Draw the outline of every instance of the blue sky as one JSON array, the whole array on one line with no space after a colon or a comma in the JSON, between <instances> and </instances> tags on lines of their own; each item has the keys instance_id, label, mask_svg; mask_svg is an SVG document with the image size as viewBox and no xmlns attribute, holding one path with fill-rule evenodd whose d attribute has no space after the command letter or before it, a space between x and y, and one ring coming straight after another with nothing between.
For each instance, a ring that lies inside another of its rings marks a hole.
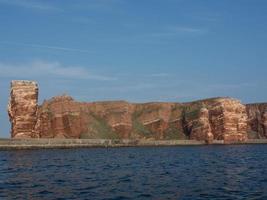
<instances>
[{"instance_id":1,"label":"blue sky","mask_svg":"<svg viewBox=\"0 0 267 200\"><path fill-rule=\"evenodd\" d=\"M6 109L9 93L9 82L14 79L28 79L38 81L40 89L40 102L53 96L66 93L81 101L114 100L122 99L134 102L159 101L171 101L180 102L218 96L229 96L241 99L243 103L267 101L267 11L267 0L86 0L74 0L0 0L0 137L9 137L9 124Z\"/></svg>"}]
</instances>

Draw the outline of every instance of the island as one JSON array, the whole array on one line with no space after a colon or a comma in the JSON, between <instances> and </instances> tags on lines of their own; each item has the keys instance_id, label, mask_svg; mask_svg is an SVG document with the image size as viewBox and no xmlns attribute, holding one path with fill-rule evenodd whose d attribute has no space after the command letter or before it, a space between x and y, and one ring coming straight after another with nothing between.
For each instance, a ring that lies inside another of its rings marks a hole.
<instances>
[{"instance_id":1,"label":"island","mask_svg":"<svg viewBox=\"0 0 267 200\"><path fill-rule=\"evenodd\" d=\"M80 146L114 146L159 145L198 144L225 144L248 143L265 143L267 135L267 103L243 104L238 100L230 97L218 97L184 103L165 102L131 103L124 101L78 102L71 97L66 95L54 97L50 100L46 100L40 105L38 105L38 94L39 90L37 82L33 81L19 80L11 82L10 97L8 107L8 112L11 124L11 140L2 141L3 144L7 143L15 145L21 141L28 144L35 143L46 145L51 143L55 146L65 144L62 146L72 146L72 144L80 144Z\"/></svg>"}]
</instances>

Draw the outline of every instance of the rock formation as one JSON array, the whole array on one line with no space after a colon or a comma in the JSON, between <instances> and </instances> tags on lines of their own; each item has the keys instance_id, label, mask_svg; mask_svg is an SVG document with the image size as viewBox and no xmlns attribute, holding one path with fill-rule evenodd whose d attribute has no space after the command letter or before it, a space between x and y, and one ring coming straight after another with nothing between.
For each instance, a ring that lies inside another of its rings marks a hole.
<instances>
[{"instance_id":1,"label":"rock formation","mask_svg":"<svg viewBox=\"0 0 267 200\"><path fill-rule=\"evenodd\" d=\"M248 131L249 137L258 139L267 137L267 103L260 103L256 104L250 104L246 105L247 112L248 116Z\"/></svg>"},{"instance_id":2,"label":"rock formation","mask_svg":"<svg viewBox=\"0 0 267 200\"><path fill-rule=\"evenodd\" d=\"M230 143L233 141L243 141L247 139L247 118L246 107L240 103L240 101L233 99L230 98L226 99L221 99L217 101L215 105L214 104L210 111L211 118L210 120L212 128L212 132L214 133L214 138L219 139L223 139L226 143Z\"/></svg>"},{"instance_id":3,"label":"rock formation","mask_svg":"<svg viewBox=\"0 0 267 200\"><path fill-rule=\"evenodd\" d=\"M202 100L189 103L152 103L134 104L123 101L95 102L85 103L81 102L77 102L72 98L68 96L59 96L46 101L41 105L37 106L38 89L36 83L27 81L13 81L11 84L11 93L8 111L12 127L12 138L36 137L45 138L81 138L122 139L140 139L155 140L186 139L205 140L208 144L214 140L223 140L227 143L238 142L246 140L252 134L247 134L247 130L257 132L263 137L267 137L267 106L259 105L243 105L238 100L230 98L215 98Z\"/></svg>"},{"instance_id":4,"label":"rock formation","mask_svg":"<svg viewBox=\"0 0 267 200\"><path fill-rule=\"evenodd\" d=\"M11 123L11 134L13 138L31 138L36 136L34 132L35 126L37 119L38 96L38 87L36 82L28 81L11 81L11 89L9 102L8 107L8 112Z\"/></svg>"},{"instance_id":5,"label":"rock formation","mask_svg":"<svg viewBox=\"0 0 267 200\"><path fill-rule=\"evenodd\" d=\"M209 110L206 108L201 108L199 112L199 115L197 120L193 122L194 124L192 128L191 134L190 135L190 139L200 140L204 140L208 142L206 143L212 143L213 139L214 139L214 135L212 133L211 127L209 119Z\"/></svg>"},{"instance_id":6,"label":"rock formation","mask_svg":"<svg viewBox=\"0 0 267 200\"><path fill-rule=\"evenodd\" d=\"M230 98L213 98L215 99L210 99L189 103L186 106L184 114L184 131L189 135L191 139L204 140L208 142L214 139L217 140L223 140L227 143L243 141L247 139L247 135L246 131L247 127L247 116L245 106L241 104L238 100Z\"/></svg>"}]
</instances>

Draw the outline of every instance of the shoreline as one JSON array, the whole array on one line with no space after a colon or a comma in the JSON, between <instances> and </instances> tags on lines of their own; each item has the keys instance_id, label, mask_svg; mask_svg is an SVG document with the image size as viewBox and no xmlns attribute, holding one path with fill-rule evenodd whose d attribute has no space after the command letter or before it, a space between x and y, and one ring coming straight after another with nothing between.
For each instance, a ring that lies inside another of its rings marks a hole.
<instances>
[{"instance_id":1,"label":"shoreline","mask_svg":"<svg viewBox=\"0 0 267 200\"><path fill-rule=\"evenodd\" d=\"M153 147L174 146L194 146L209 145L205 141L187 140L142 140L120 139L113 139L115 140L109 139L57 139L53 138L51 139L0 139L0 150L12 150L35 149L57 149L80 148L87 148L98 147L103 148L126 147ZM223 140L214 140L210 145L232 145L239 144L237 145L250 144L267 144L267 139L248 139L247 141L229 144L225 144Z\"/></svg>"}]
</instances>

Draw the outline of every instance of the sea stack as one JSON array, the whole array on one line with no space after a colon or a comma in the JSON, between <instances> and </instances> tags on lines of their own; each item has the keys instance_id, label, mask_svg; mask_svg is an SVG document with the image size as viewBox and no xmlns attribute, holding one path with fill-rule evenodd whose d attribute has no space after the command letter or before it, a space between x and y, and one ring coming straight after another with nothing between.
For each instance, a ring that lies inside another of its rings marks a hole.
<instances>
[{"instance_id":1,"label":"sea stack","mask_svg":"<svg viewBox=\"0 0 267 200\"><path fill-rule=\"evenodd\" d=\"M37 137L34 132L34 127L36 123L37 119L38 99L38 86L36 82L32 81L23 81L17 80L11 82L11 86L10 97L8 107L8 111L9 117L11 124L11 138L33 138Z\"/></svg>"}]
</instances>

